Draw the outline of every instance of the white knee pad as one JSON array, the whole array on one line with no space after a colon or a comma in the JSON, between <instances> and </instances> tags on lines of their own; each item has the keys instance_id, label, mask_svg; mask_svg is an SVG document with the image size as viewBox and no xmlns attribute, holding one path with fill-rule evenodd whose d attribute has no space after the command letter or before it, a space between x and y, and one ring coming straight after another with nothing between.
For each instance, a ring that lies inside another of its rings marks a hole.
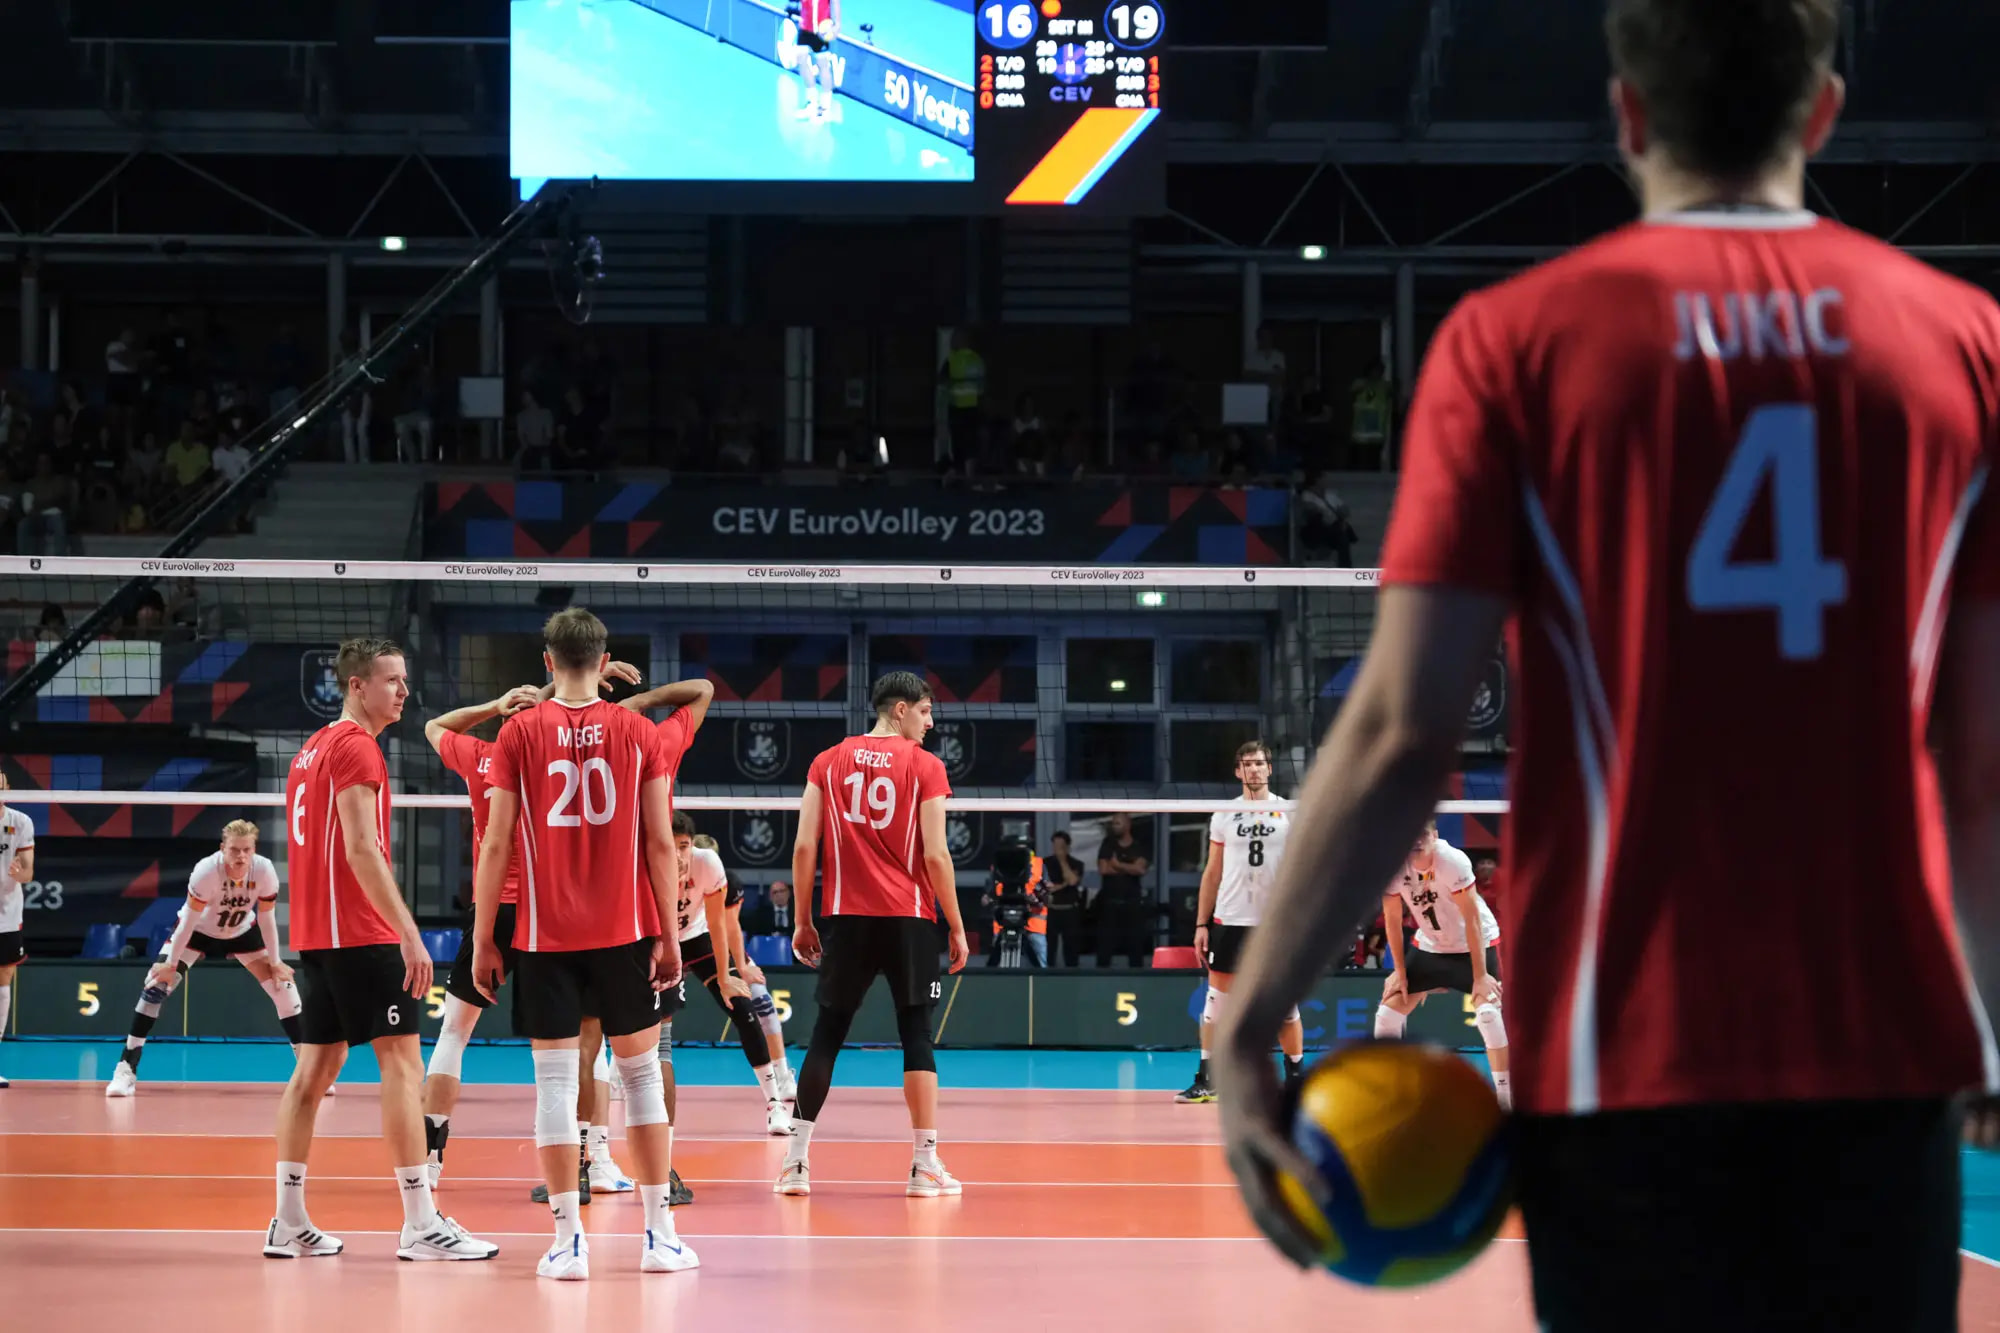
<instances>
[{"instance_id":1,"label":"white knee pad","mask_svg":"<svg viewBox=\"0 0 2000 1333\"><path fill-rule=\"evenodd\" d=\"M1376 1012L1374 1027L1374 1036L1378 1039L1400 1039L1404 1034L1408 1017L1386 1005L1379 1005Z\"/></svg>"},{"instance_id":2,"label":"white knee pad","mask_svg":"<svg viewBox=\"0 0 2000 1333\"><path fill-rule=\"evenodd\" d=\"M536 1084L535 1139L538 1148L574 1145L580 1135L576 1106L580 1079L580 1053L573 1043L567 1049L539 1050L532 1052Z\"/></svg>"},{"instance_id":3,"label":"white knee pad","mask_svg":"<svg viewBox=\"0 0 2000 1333\"><path fill-rule=\"evenodd\" d=\"M782 1023L777 1014L775 1003L768 988L763 983L754 983L750 986L752 1011L766 1034L782 1035Z\"/></svg>"},{"instance_id":4,"label":"white knee pad","mask_svg":"<svg viewBox=\"0 0 2000 1333\"><path fill-rule=\"evenodd\" d=\"M611 1077L611 1061L608 1041L601 1042L593 1063L593 1078L601 1082L609 1082Z\"/></svg>"},{"instance_id":5,"label":"white knee pad","mask_svg":"<svg viewBox=\"0 0 2000 1333\"><path fill-rule=\"evenodd\" d=\"M626 1121L628 1128L654 1124L671 1123L666 1106L664 1078L657 1050L629 1057L617 1057L617 1065L625 1090Z\"/></svg>"},{"instance_id":6,"label":"white knee pad","mask_svg":"<svg viewBox=\"0 0 2000 1333\"><path fill-rule=\"evenodd\" d=\"M441 1029L428 1066L428 1075L460 1079L463 1054L481 1011L456 996L447 996Z\"/></svg>"},{"instance_id":7,"label":"white knee pad","mask_svg":"<svg viewBox=\"0 0 2000 1333\"><path fill-rule=\"evenodd\" d=\"M1217 1019L1225 993L1210 985L1207 989L1201 1020L1203 1025L1212 1025Z\"/></svg>"},{"instance_id":8,"label":"white knee pad","mask_svg":"<svg viewBox=\"0 0 2000 1333\"><path fill-rule=\"evenodd\" d=\"M301 1011L301 1001L295 983L289 981L281 982L273 978L260 983L273 1002L278 1015L281 1019L297 1017Z\"/></svg>"},{"instance_id":9,"label":"white knee pad","mask_svg":"<svg viewBox=\"0 0 2000 1333\"><path fill-rule=\"evenodd\" d=\"M1489 1051L1507 1048L1508 1042L1501 1010L1498 1006L1483 1003L1474 1010L1474 1020Z\"/></svg>"}]
</instances>

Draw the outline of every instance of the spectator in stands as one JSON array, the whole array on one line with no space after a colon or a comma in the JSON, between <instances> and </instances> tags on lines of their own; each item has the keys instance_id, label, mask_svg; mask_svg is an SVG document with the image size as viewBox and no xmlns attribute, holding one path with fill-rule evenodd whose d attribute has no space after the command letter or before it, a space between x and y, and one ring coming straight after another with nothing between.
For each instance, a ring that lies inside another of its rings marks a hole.
<instances>
[{"instance_id":1,"label":"spectator in stands","mask_svg":"<svg viewBox=\"0 0 2000 1333\"><path fill-rule=\"evenodd\" d=\"M163 637L166 627L166 601L157 589L149 587L143 593L138 604L119 633L119 637L130 639L159 639Z\"/></svg>"},{"instance_id":2,"label":"spectator in stands","mask_svg":"<svg viewBox=\"0 0 2000 1333\"><path fill-rule=\"evenodd\" d=\"M44 606L36 626L34 638L40 642L59 642L68 636L69 628L65 610L60 604L50 603Z\"/></svg>"},{"instance_id":3,"label":"spectator in stands","mask_svg":"<svg viewBox=\"0 0 2000 1333\"><path fill-rule=\"evenodd\" d=\"M1042 477L1047 475L1050 451L1048 435L1031 394L1022 393L1017 399L1010 432L1010 451L1013 461L1013 470L1023 475Z\"/></svg>"},{"instance_id":4,"label":"spectator in stands","mask_svg":"<svg viewBox=\"0 0 2000 1333\"><path fill-rule=\"evenodd\" d=\"M1358 467L1368 460L1379 466L1386 450L1394 402L1392 385L1387 377L1385 363L1379 357L1370 361L1361 375L1350 386L1351 410L1348 458L1342 461L1346 467Z\"/></svg>"},{"instance_id":5,"label":"spectator in stands","mask_svg":"<svg viewBox=\"0 0 2000 1333\"><path fill-rule=\"evenodd\" d=\"M59 410L68 420L71 441L78 443L94 441L103 426L103 412L87 403L82 384L75 381L67 381L63 384L60 396Z\"/></svg>"},{"instance_id":6,"label":"spectator in stands","mask_svg":"<svg viewBox=\"0 0 2000 1333\"><path fill-rule=\"evenodd\" d=\"M1351 568L1353 564L1353 548L1358 535L1353 526L1348 505L1333 487L1330 475L1318 474L1300 483L1297 492L1300 518L1299 539L1304 557L1309 561L1330 561L1337 568Z\"/></svg>"},{"instance_id":7,"label":"spectator in stands","mask_svg":"<svg viewBox=\"0 0 2000 1333\"><path fill-rule=\"evenodd\" d=\"M1199 432L1191 428L1179 432L1176 449L1167 467L1173 480L1185 482L1198 482L1207 480L1213 475L1214 465L1209 453L1203 446Z\"/></svg>"},{"instance_id":8,"label":"spectator in stands","mask_svg":"<svg viewBox=\"0 0 2000 1333\"><path fill-rule=\"evenodd\" d=\"M435 374L426 363L409 369L402 379L398 411L392 420L398 462L430 462L433 456L434 408L437 390Z\"/></svg>"},{"instance_id":9,"label":"spectator in stands","mask_svg":"<svg viewBox=\"0 0 2000 1333\"><path fill-rule=\"evenodd\" d=\"M119 532L124 516L124 503L114 480L103 476L93 475L85 481L80 513L81 529L85 533L109 535Z\"/></svg>"},{"instance_id":10,"label":"spectator in stands","mask_svg":"<svg viewBox=\"0 0 2000 1333\"><path fill-rule=\"evenodd\" d=\"M150 505L160 491L165 465L164 456L155 433L148 431L141 438L139 444L128 452L124 476L124 489L127 495L139 504Z\"/></svg>"},{"instance_id":11,"label":"spectator in stands","mask_svg":"<svg viewBox=\"0 0 2000 1333\"><path fill-rule=\"evenodd\" d=\"M552 468L556 426L553 413L540 402L532 390L524 390L520 397L520 406L514 419L518 466L525 471L546 471Z\"/></svg>"},{"instance_id":12,"label":"spectator in stands","mask_svg":"<svg viewBox=\"0 0 2000 1333\"><path fill-rule=\"evenodd\" d=\"M208 390L204 387L193 390L186 418L193 426L195 438L207 446L214 440L216 431L216 413Z\"/></svg>"},{"instance_id":13,"label":"spectator in stands","mask_svg":"<svg viewBox=\"0 0 2000 1333\"><path fill-rule=\"evenodd\" d=\"M199 636L201 617L200 593L196 582L191 579L180 579L169 597L165 599L164 617L167 627L166 636L178 641L191 640Z\"/></svg>"},{"instance_id":14,"label":"spectator in stands","mask_svg":"<svg viewBox=\"0 0 2000 1333\"><path fill-rule=\"evenodd\" d=\"M715 417L714 432L717 465L721 470L740 472L756 470L759 459L754 437L756 427L748 391L740 385L732 390L726 405Z\"/></svg>"},{"instance_id":15,"label":"spectator in stands","mask_svg":"<svg viewBox=\"0 0 2000 1333\"><path fill-rule=\"evenodd\" d=\"M364 391L348 395L339 409L339 427L343 457L348 464L370 462L370 432L373 402L371 393ZM353 333L343 333L340 343L340 358L335 367L336 374L345 372L360 364L361 354Z\"/></svg>"},{"instance_id":16,"label":"spectator in stands","mask_svg":"<svg viewBox=\"0 0 2000 1333\"><path fill-rule=\"evenodd\" d=\"M50 419L48 449L59 459L66 459L70 457L74 439L71 420L64 412L56 412Z\"/></svg>"},{"instance_id":17,"label":"spectator in stands","mask_svg":"<svg viewBox=\"0 0 2000 1333\"><path fill-rule=\"evenodd\" d=\"M1125 956L1133 967L1146 967L1151 957L1157 912L1144 883L1151 864L1134 837L1130 814L1120 813L1110 816L1109 829L1099 852L1098 866L1102 887L1098 897L1097 961L1100 968L1112 966L1114 958Z\"/></svg>"},{"instance_id":18,"label":"spectator in stands","mask_svg":"<svg viewBox=\"0 0 2000 1333\"><path fill-rule=\"evenodd\" d=\"M1256 331L1254 347L1245 355L1243 372L1247 381L1267 385L1269 392L1270 418L1278 417L1285 395L1287 364L1284 353L1277 348L1273 332L1267 324Z\"/></svg>"},{"instance_id":19,"label":"spectator in stands","mask_svg":"<svg viewBox=\"0 0 2000 1333\"><path fill-rule=\"evenodd\" d=\"M742 925L746 935L778 935L790 938L795 925L793 914L793 892L789 883L782 880L771 882L768 897L745 904L742 916Z\"/></svg>"},{"instance_id":20,"label":"spectator in stands","mask_svg":"<svg viewBox=\"0 0 2000 1333\"><path fill-rule=\"evenodd\" d=\"M983 398L986 382L986 368L982 357L972 346L967 330L955 328L950 337L950 349L939 370L939 379L946 397L948 446L946 456L967 469L972 467L978 455L984 421Z\"/></svg>"},{"instance_id":21,"label":"spectator in stands","mask_svg":"<svg viewBox=\"0 0 2000 1333\"><path fill-rule=\"evenodd\" d=\"M1498 857L1490 851L1481 851L1474 858L1475 887L1483 900L1497 912L1500 887L1497 881Z\"/></svg>"},{"instance_id":22,"label":"spectator in stands","mask_svg":"<svg viewBox=\"0 0 2000 1333\"><path fill-rule=\"evenodd\" d=\"M193 419L184 419L178 436L168 447L163 458L167 479L177 491L186 492L200 485L211 471L211 451L198 435Z\"/></svg>"},{"instance_id":23,"label":"spectator in stands","mask_svg":"<svg viewBox=\"0 0 2000 1333\"><path fill-rule=\"evenodd\" d=\"M232 484L248 471L252 458L251 452L232 431L225 430L210 459L213 469L225 484Z\"/></svg>"},{"instance_id":24,"label":"spectator in stands","mask_svg":"<svg viewBox=\"0 0 2000 1333\"><path fill-rule=\"evenodd\" d=\"M1049 894L1047 921L1048 966L1075 967L1080 963L1085 892L1083 880L1085 865L1071 854L1071 836L1059 830L1051 836L1051 850L1044 859L1045 871L1044 882Z\"/></svg>"},{"instance_id":25,"label":"spectator in stands","mask_svg":"<svg viewBox=\"0 0 2000 1333\"><path fill-rule=\"evenodd\" d=\"M565 471L591 472L603 465L604 420L589 403L580 387L572 385L565 392L563 414L557 426L557 460L559 468Z\"/></svg>"},{"instance_id":26,"label":"spectator in stands","mask_svg":"<svg viewBox=\"0 0 2000 1333\"><path fill-rule=\"evenodd\" d=\"M62 555L68 552L68 538L79 497L77 484L68 471L58 471L55 457L47 450L37 454L34 475L25 486L21 505L22 515L20 547L23 554Z\"/></svg>"}]
</instances>

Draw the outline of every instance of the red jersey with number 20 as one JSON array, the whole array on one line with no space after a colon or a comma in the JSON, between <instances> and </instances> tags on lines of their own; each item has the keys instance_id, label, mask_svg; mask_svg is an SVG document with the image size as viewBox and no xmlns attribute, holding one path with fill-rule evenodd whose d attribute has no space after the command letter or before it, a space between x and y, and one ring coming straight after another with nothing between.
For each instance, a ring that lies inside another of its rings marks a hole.
<instances>
[{"instance_id":1,"label":"red jersey with number 20","mask_svg":"<svg viewBox=\"0 0 2000 1333\"><path fill-rule=\"evenodd\" d=\"M923 863L919 808L924 802L952 794L943 763L918 743L898 737L859 736L847 739L815 757L808 778L823 800L820 910L825 914L938 919L938 909Z\"/></svg>"},{"instance_id":2,"label":"red jersey with number 20","mask_svg":"<svg viewBox=\"0 0 2000 1333\"><path fill-rule=\"evenodd\" d=\"M357 723L343 719L317 731L294 758L288 772L285 800L289 847L287 871L291 887L290 927L291 947L297 951L399 943L398 933L368 900L347 860L347 847L335 803L339 792L357 785L373 787L374 837L388 859L391 795L387 770L378 742Z\"/></svg>"},{"instance_id":3,"label":"red jersey with number 20","mask_svg":"<svg viewBox=\"0 0 2000 1333\"><path fill-rule=\"evenodd\" d=\"M464 734L446 732L441 739L440 756L446 767L465 781L470 799L473 829L472 865L475 877L486 833L492 788L488 781L494 746L492 742ZM519 903L520 867L511 857L500 901L504 904Z\"/></svg>"},{"instance_id":4,"label":"red jersey with number 20","mask_svg":"<svg viewBox=\"0 0 2000 1333\"><path fill-rule=\"evenodd\" d=\"M1515 1104L1528 1113L1577 1113L1704 1103L1948 1096L1991 1077L1995 1064L1957 948L1934 773L1924 743L1938 647L1955 601L2000 596L2000 526L1984 488L2000 424L2000 314L1991 298L1859 233L1807 214L1712 211L1640 223L1464 302L1437 332L1414 402L1382 580L1486 590L1511 602L1517 680L1503 915ZM1752 934L1737 929L1748 906L1765 926Z\"/></svg>"},{"instance_id":5,"label":"red jersey with number 20","mask_svg":"<svg viewBox=\"0 0 2000 1333\"><path fill-rule=\"evenodd\" d=\"M514 944L525 951L561 952L613 947L660 935L660 922L645 866L640 791L646 780L666 776L655 727L642 716L606 701L575 705L552 699L507 720L499 734L487 780L492 787L519 797L514 854L522 881Z\"/></svg>"}]
</instances>

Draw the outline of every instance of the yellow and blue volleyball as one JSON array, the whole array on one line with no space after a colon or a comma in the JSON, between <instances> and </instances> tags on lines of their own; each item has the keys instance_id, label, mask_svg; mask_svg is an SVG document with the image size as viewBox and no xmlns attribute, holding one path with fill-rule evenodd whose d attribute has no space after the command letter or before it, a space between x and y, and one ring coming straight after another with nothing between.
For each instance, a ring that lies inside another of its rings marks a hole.
<instances>
[{"instance_id":1,"label":"yellow and blue volleyball","mask_svg":"<svg viewBox=\"0 0 2000 1333\"><path fill-rule=\"evenodd\" d=\"M1465 1060L1437 1046L1369 1041L1333 1051L1306 1073L1297 1090L1292 1142L1316 1169L1316 1179L1303 1181L1281 1172L1276 1184L1301 1226L1319 1242L1323 1266L1340 1276L1368 1286L1406 1287L1442 1279L1472 1260L1492 1239L1513 1204L1512 1167L1504 1114L1484 1077Z\"/></svg>"}]
</instances>

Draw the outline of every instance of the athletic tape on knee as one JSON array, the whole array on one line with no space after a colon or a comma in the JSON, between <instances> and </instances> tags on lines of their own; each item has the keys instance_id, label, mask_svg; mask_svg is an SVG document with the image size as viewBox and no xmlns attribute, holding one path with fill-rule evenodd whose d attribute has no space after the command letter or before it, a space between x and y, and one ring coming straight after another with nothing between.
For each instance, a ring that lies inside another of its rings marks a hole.
<instances>
[{"instance_id":1,"label":"athletic tape on knee","mask_svg":"<svg viewBox=\"0 0 2000 1333\"><path fill-rule=\"evenodd\" d=\"M1384 1004L1377 1008L1374 1025L1374 1036L1379 1039L1399 1038L1404 1035L1407 1019L1405 1015Z\"/></svg>"},{"instance_id":2,"label":"athletic tape on knee","mask_svg":"<svg viewBox=\"0 0 2000 1333\"><path fill-rule=\"evenodd\" d=\"M580 1053L573 1044L566 1049L533 1051L532 1055L535 1073L536 1099L534 1125L537 1148L574 1145L580 1133L576 1107L580 1078Z\"/></svg>"},{"instance_id":3,"label":"athletic tape on knee","mask_svg":"<svg viewBox=\"0 0 2000 1333\"><path fill-rule=\"evenodd\" d=\"M295 983L272 978L259 983L272 1000L280 1019L297 1017L301 1011L301 1001Z\"/></svg>"},{"instance_id":4,"label":"athletic tape on knee","mask_svg":"<svg viewBox=\"0 0 2000 1333\"><path fill-rule=\"evenodd\" d=\"M671 1123L666 1105L664 1077L659 1056L657 1050L628 1057L617 1057L616 1062L624 1088L627 1127Z\"/></svg>"},{"instance_id":5,"label":"athletic tape on knee","mask_svg":"<svg viewBox=\"0 0 2000 1333\"><path fill-rule=\"evenodd\" d=\"M1489 1051L1507 1048L1508 1042L1500 1007L1484 1003L1475 1008L1474 1020Z\"/></svg>"},{"instance_id":6,"label":"athletic tape on knee","mask_svg":"<svg viewBox=\"0 0 2000 1333\"><path fill-rule=\"evenodd\" d=\"M428 1075L461 1079L463 1054L478 1018L479 1010L456 996L447 995L441 1029L428 1066Z\"/></svg>"},{"instance_id":7,"label":"athletic tape on knee","mask_svg":"<svg viewBox=\"0 0 2000 1333\"><path fill-rule=\"evenodd\" d=\"M768 988L760 983L752 983L751 988L751 1001L752 1011L763 1031L768 1034L782 1034L782 1024L778 1017L775 1003Z\"/></svg>"},{"instance_id":8,"label":"athletic tape on knee","mask_svg":"<svg viewBox=\"0 0 2000 1333\"><path fill-rule=\"evenodd\" d=\"M936 1072L934 1047L930 1031L931 1009L929 1005L917 1005L897 1009L897 1022L899 1037L903 1050L905 1072Z\"/></svg>"},{"instance_id":9,"label":"athletic tape on knee","mask_svg":"<svg viewBox=\"0 0 2000 1333\"><path fill-rule=\"evenodd\" d=\"M1205 1025L1212 1025L1216 1020L1222 1004L1224 993L1211 984L1207 989L1200 1022Z\"/></svg>"}]
</instances>

